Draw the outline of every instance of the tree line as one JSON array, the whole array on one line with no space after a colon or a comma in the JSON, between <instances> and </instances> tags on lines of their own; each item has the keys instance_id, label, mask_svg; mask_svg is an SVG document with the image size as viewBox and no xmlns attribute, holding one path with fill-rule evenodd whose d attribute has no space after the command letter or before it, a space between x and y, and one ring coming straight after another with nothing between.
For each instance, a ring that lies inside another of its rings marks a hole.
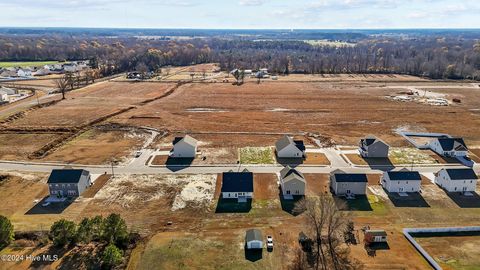
<instances>
[{"instance_id":1,"label":"tree line","mask_svg":"<svg viewBox=\"0 0 480 270\"><path fill-rule=\"evenodd\" d=\"M202 38L174 41L170 40L127 37L84 37L47 35L43 36L6 36L0 36L0 59L7 61L60 60L72 60L89 59L98 64L99 71L102 76L107 76L115 73L140 69L146 69L153 71L165 66L181 66L213 62L219 63L223 70L268 68L272 73L283 74L298 73L307 74L368 73L391 74L404 74L427 77L435 79L465 79L480 80L480 43L477 38L451 35L418 35L414 37L396 36L367 36L351 45L337 45L317 43L312 44L299 40L267 40L212 38Z\"/></svg>"},{"instance_id":2,"label":"tree line","mask_svg":"<svg viewBox=\"0 0 480 270\"><path fill-rule=\"evenodd\" d=\"M96 216L92 218L85 218L78 223L69 220L63 219L56 221L51 227L48 235L54 247L62 249L71 248L79 244L86 244L95 243L104 246L103 251L100 255L100 259L103 269L109 269L113 268L123 262L125 252L132 240L132 235L128 230L125 220L119 214L111 214L105 218L101 216ZM14 227L8 218L0 215L0 250L11 244L15 239Z\"/></svg>"}]
</instances>

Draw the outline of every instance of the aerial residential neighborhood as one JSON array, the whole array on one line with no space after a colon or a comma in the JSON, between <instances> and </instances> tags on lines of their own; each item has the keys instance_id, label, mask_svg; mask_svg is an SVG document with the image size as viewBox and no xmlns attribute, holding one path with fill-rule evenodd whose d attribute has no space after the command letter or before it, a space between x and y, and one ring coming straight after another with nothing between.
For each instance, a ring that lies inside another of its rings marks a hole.
<instances>
[{"instance_id":1,"label":"aerial residential neighborhood","mask_svg":"<svg viewBox=\"0 0 480 270\"><path fill-rule=\"evenodd\" d=\"M306 1L138 1L0 2L0 167L0 270L92 269L139 270L163 269L396 270L480 270L480 29L479 4L474 1Z\"/></svg>"}]
</instances>

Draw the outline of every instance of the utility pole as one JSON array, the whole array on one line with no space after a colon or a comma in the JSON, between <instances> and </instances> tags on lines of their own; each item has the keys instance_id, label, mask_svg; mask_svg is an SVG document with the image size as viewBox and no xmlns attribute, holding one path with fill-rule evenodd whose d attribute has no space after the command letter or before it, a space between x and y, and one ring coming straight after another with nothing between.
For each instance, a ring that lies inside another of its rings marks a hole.
<instances>
[{"instance_id":1,"label":"utility pole","mask_svg":"<svg viewBox=\"0 0 480 270\"><path fill-rule=\"evenodd\" d=\"M112 178L114 175L114 165L116 164L116 160L114 159L112 159L111 162Z\"/></svg>"}]
</instances>

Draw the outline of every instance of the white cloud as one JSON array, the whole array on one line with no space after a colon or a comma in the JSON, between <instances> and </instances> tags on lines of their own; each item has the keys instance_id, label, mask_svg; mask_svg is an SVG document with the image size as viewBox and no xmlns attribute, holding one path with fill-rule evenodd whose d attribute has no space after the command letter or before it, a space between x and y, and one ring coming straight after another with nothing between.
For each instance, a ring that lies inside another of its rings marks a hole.
<instances>
[{"instance_id":1,"label":"white cloud","mask_svg":"<svg viewBox=\"0 0 480 270\"><path fill-rule=\"evenodd\" d=\"M239 4L242 6L260 6L266 3L266 0L240 0Z\"/></svg>"}]
</instances>

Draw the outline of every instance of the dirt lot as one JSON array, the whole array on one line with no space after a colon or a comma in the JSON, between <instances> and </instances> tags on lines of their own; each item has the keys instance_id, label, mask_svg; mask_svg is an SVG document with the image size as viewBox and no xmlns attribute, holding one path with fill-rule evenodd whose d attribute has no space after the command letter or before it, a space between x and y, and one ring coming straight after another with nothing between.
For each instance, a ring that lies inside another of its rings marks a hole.
<instances>
[{"instance_id":1,"label":"dirt lot","mask_svg":"<svg viewBox=\"0 0 480 270\"><path fill-rule=\"evenodd\" d=\"M239 149L246 147L273 147L275 143L281 136L277 134L268 135L250 134L246 134L212 133L208 134L188 133L193 137L199 141L198 151L201 153L193 162L193 164L235 164L239 159ZM154 143L154 147L161 150L168 151L172 149L172 142L175 136L183 136L185 133L174 133L165 137L157 139ZM153 164L160 165L165 164L167 157L165 156L160 156L155 159ZM320 156L319 159L312 162L325 162ZM267 159L268 163L272 163L272 159ZM302 139L302 137L298 137L298 139ZM205 156L205 160L201 159Z\"/></svg>"},{"instance_id":2,"label":"dirt lot","mask_svg":"<svg viewBox=\"0 0 480 270\"><path fill-rule=\"evenodd\" d=\"M29 155L39 149L46 144L58 138L59 134L35 133L24 134L20 133L4 133L0 135L0 159L9 160L27 160Z\"/></svg>"},{"instance_id":3,"label":"dirt lot","mask_svg":"<svg viewBox=\"0 0 480 270\"><path fill-rule=\"evenodd\" d=\"M133 106L145 100L160 96L169 89L173 85L165 84L143 83L129 83L101 82L67 94L67 99L60 102L53 106L46 107L35 111L35 113L30 113L23 117L9 124L9 127L76 127L94 120L103 116L117 112L130 106Z\"/></svg>"},{"instance_id":4,"label":"dirt lot","mask_svg":"<svg viewBox=\"0 0 480 270\"><path fill-rule=\"evenodd\" d=\"M256 269L275 268L291 261L291 250L296 247L296 238L302 229L303 215L295 216L283 209L285 205L279 200L276 174L254 174L255 198L248 213L215 213L217 201L214 194L219 192L219 180L216 175L207 175L117 176L111 180L92 198L82 198L69 205L59 213L41 214L28 214L34 205L33 200L43 198L47 193L46 175L18 175L0 184L0 195L7 202L0 209L0 213L9 216L18 230L47 229L55 220L66 218L78 221L83 217L114 212L120 213L134 230L146 236L154 236L144 246L140 246L134 261L130 262L142 269L149 269L154 257L163 256L159 268L167 269L176 265L183 265L187 269L195 269L202 261L206 262L215 261L214 265L242 269L246 267ZM480 206L461 205L435 185L424 185L420 197L390 197L379 185L369 187L367 201L350 203L358 210L348 212L354 220L358 231L364 225L388 230L390 250L377 250L375 257L368 256L362 244L351 246L352 255L364 262L368 269L429 269L427 264L401 234L402 228L424 226L454 226L479 224ZM248 261L243 251L243 237L247 228L260 228L265 235L272 234L276 242L276 247L273 253L263 252L262 259L255 261ZM312 197L328 190L328 175L307 174L307 195ZM229 253L231 260L215 260L220 253L224 255ZM181 249L168 249L178 245L186 248ZM480 201L479 197L462 199ZM169 220L173 225L165 225Z\"/></svg>"},{"instance_id":5,"label":"dirt lot","mask_svg":"<svg viewBox=\"0 0 480 270\"><path fill-rule=\"evenodd\" d=\"M248 83L239 87L228 84L187 84L179 88L170 96L116 117L115 121L138 125L148 125L180 132L240 132L300 132L307 131L331 137L339 144L356 144L359 138L375 129L377 135L395 146L408 146L407 142L395 133L395 129L402 128L450 133L465 137L468 144L479 143L480 119L469 111L473 106L466 105L451 107L424 106L419 104L394 102L383 97L390 94L391 90L372 83L364 84L318 83L302 83L287 82L283 83L264 83L260 84ZM457 129L460 123L469 123L471 129ZM474 93L468 89L464 94L474 97ZM443 119L441 127L437 123L439 118Z\"/></svg>"},{"instance_id":6,"label":"dirt lot","mask_svg":"<svg viewBox=\"0 0 480 270\"><path fill-rule=\"evenodd\" d=\"M329 165L331 164L327 157L322 153L316 153L309 152L307 155L306 159L303 162L303 164L310 165Z\"/></svg>"},{"instance_id":7,"label":"dirt lot","mask_svg":"<svg viewBox=\"0 0 480 270\"><path fill-rule=\"evenodd\" d=\"M108 164L113 159L120 163L125 162L127 157L132 155L134 151L142 146L148 134L142 132L112 131L103 131L96 129L91 129L77 137L73 140L64 145L54 152L43 159L49 161L60 161L79 164Z\"/></svg>"},{"instance_id":8,"label":"dirt lot","mask_svg":"<svg viewBox=\"0 0 480 270\"><path fill-rule=\"evenodd\" d=\"M417 237L416 240L440 265L444 270L462 270L477 269L480 264L480 252L478 248L480 245L480 236L444 236L440 237Z\"/></svg>"}]
</instances>

